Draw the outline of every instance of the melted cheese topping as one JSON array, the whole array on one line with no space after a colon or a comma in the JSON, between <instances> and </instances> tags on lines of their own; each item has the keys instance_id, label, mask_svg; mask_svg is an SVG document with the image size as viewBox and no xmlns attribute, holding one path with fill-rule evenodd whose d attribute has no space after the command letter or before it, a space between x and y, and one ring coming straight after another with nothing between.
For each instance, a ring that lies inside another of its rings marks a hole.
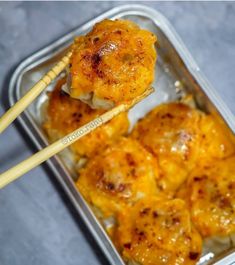
<instances>
[{"instance_id":1,"label":"melted cheese topping","mask_svg":"<svg viewBox=\"0 0 235 265\"><path fill-rule=\"evenodd\" d=\"M123 138L98 155L92 158L83 169L81 169L77 184L78 188L87 200L101 211L104 216L114 215L118 212L122 210L124 205L131 204L148 195L157 194L156 180L158 177L158 167L157 162L150 153L141 146L137 141L131 139Z\"/></svg>"},{"instance_id":2,"label":"melted cheese topping","mask_svg":"<svg viewBox=\"0 0 235 265\"><path fill-rule=\"evenodd\" d=\"M193 221L198 230L204 237L215 236L222 236L231 234L235 232L235 157L233 157L218 161L216 161L206 166L200 167L194 170L187 181L183 186L178 193L178 197L185 199L190 210Z\"/></svg>"},{"instance_id":3,"label":"melted cheese topping","mask_svg":"<svg viewBox=\"0 0 235 265\"><path fill-rule=\"evenodd\" d=\"M99 116L105 111L103 110L96 110L92 109L86 104L78 100L70 98L70 97L60 89L65 82L64 78L57 83L57 84L54 90L49 95L48 104L46 108L46 122L42 125L52 140L56 140L64 136ZM84 157L90 157L96 154L97 152L102 150L109 144L120 136L126 134L128 130L129 124L127 113L121 113L110 121L89 134L83 137L72 145L71 148L77 158Z\"/></svg>"},{"instance_id":4,"label":"melted cheese topping","mask_svg":"<svg viewBox=\"0 0 235 265\"><path fill-rule=\"evenodd\" d=\"M119 215L119 226L116 232L115 239L117 245L125 259L133 262L133 264L149 265L164 264L170 265L189 264L195 264L199 258L201 253L202 242L200 236L193 227L190 220L190 214L186 209L184 201L179 199L169 200L159 200L159 198L154 197L150 197L137 202L135 206L128 208Z\"/></svg>"},{"instance_id":5,"label":"melted cheese topping","mask_svg":"<svg viewBox=\"0 0 235 265\"><path fill-rule=\"evenodd\" d=\"M230 139L228 133L225 128L216 122L212 117L181 103L171 103L160 105L154 109L144 118L137 123L132 133L132 137L139 140L144 146L158 158L161 172L161 177L158 184L161 189L167 193L174 192L186 179L190 171L194 168L196 164L207 163L215 158L222 158L234 153L234 145Z\"/></svg>"}]
</instances>

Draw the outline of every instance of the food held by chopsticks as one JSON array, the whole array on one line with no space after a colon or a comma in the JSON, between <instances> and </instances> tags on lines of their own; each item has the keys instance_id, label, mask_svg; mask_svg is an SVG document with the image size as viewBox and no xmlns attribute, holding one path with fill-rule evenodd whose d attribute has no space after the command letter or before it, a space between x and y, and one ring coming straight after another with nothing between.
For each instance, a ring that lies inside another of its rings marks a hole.
<instances>
[{"instance_id":1,"label":"food held by chopsticks","mask_svg":"<svg viewBox=\"0 0 235 265\"><path fill-rule=\"evenodd\" d=\"M48 95L48 100L45 105L44 113L45 119L43 127L52 141L57 140L92 120L93 119L98 117L106 111L104 110L97 110L93 109L88 105L79 100L74 99L60 89L65 83L65 79L60 79L53 90ZM110 122L109 122L96 129L88 135L75 142L71 147L76 159L91 157L102 150L110 143L122 135L127 134L129 125L129 122L126 111L113 118Z\"/></svg>"},{"instance_id":2,"label":"food held by chopsticks","mask_svg":"<svg viewBox=\"0 0 235 265\"><path fill-rule=\"evenodd\" d=\"M114 236L114 240L120 251L128 264L155 265L165 264L170 265L179 265L183 264L191 265L196 263L200 256L202 248L202 241L200 235L193 226L190 219L190 215L185 206L185 202L179 199L167 200L163 200L156 197L149 197L138 201L134 206L128 207L120 213L118 220L119 225Z\"/></svg>"},{"instance_id":3,"label":"food held by chopsticks","mask_svg":"<svg viewBox=\"0 0 235 265\"><path fill-rule=\"evenodd\" d=\"M115 106L129 103L149 89L154 77L154 69L156 58L156 52L154 46L156 39L153 33L145 30L141 30L136 24L130 21L118 20L113 21L109 20L104 20L94 26L93 30L85 36L81 36L77 38L71 50L53 67L13 106L0 118L0 133L6 129L24 109L26 109L47 86L66 68L68 73L67 78L67 84L62 88L66 91L73 97L81 100L94 108L110 109Z\"/></svg>"},{"instance_id":4,"label":"food held by chopsticks","mask_svg":"<svg viewBox=\"0 0 235 265\"><path fill-rule=\"evenodd\" d=\"M72 50L73 51L68 70L68 75L67 84L62 88L69 93L71 97L79 99L88 104L93 108L98 108L108 109L114 106L131 100L145 91L151 84L154 78L154 70L156 59L156 51L154 45L156 41L156 36L152 33L146 30L140 29L135 23L125 20L106 20L97 23L87 35L76 38Z\"/></svg>"},{"instance_id":5,"label":"food held by chopsticks","mask_svg":"<svg viewBox=\"0 0 235 265\"><path fill-rule=\"evenodd\" d=\"M150 95L154 90L150 85L152 81L145 84L145 88L141 87L141 89L125 86L125 90L123 87L124 82L126 86L126 79L120 79L118 83L124 89L117 89L116 92L120 90L121 93L126 94L132 93L133 96L123 99L112 97L117 99L117 104L112 104L112 108L104 113L97 113L98 117L96 116L93 120L91 119L85 124L69 133L49 146L38 152L31 157L23 161L0 175L0 188L4 187L24 174L33 168L37 166L74 143L79 139L93 131L98 127L111 120L119 114L128 110L140 101ZM1 116L0 132L4 130L24 109L26 107L44 90L51 81L55 79L58 74L65 68L71 55L76 56L76 52L74 48L64 57L37 83L10 109L6 113L2 118ZM132 69L134 73L144 67L145 57L149 59L148 54L142 54L140 59L136 54L135 58L138 57L138 61L143 63L136 68L134 66ZM122 51L122 44L118 42L114 50L110 50L108 54L116 55L115 59L118 59L116 52ZM79 67L83 64L83 55L81 59L75 61L75 65ZM115 82L111 82L111 86L109 88L110 92L114 94L113 90L117 80ZM86 153L90 147L83 146L79 151ZM115 22L110 21L109 23L117 25L117 29L119 23L124 24L126 22L116 21ZM130 28L140 29L132 23L132 26L125 31L129 34ZM146 71L142 71L142 75L138 75L139 80L146 75ZM97 104L97 96L93 102L99 109L102 105ZM83 113L73 113L75 120L82 118L75 116ZM104 64L104 69L109 70L111 66ZM110 128L108 138L112 138L111 126ZM153 77L154 64L153 60L151 71ZM98 80L93 80L89 85L90 87L94 82L99 83ZM142 43L140 39L139 39L134 42L139 43L141 47ZM116 70L122 68L122 64L118 64ZM88 84L85 79L83 84L80 79L80 85ZM108 45L109 39L101 43ZM85 44L85 48L81 51L87 53L87 48ZM99 25L108 22L107 20L97 25ZM99 54L99 56L105 57L105 54ZM94 58L92 54L90 64ZM68 73L68 80L72 75ZM72 70L72 73L78 74L77 72ZM133 94L135 89L139 92ZM105 140L101 143L105 146ZM134 34L130 40L135 38ZM114 71L110 76L115 75ZM98 53L100 51L96 50L94 51ZM111 79L107 80L109 84ZM98 100L103 100L102 98L98 98ZM152 44L152 52L154 48ZM123 65L126 64L122 60ZM130 61L128 65L132 65ZM85 103L89 103L86 99ZM108 128L106 128L106 132L108 132ZM151 34L152 38L155 35ZM89 67L94 65L89 64ZM119 56L123 54L120 52ZM71 64L73 64L73 59Z\"/></svg>"}]
</instances>

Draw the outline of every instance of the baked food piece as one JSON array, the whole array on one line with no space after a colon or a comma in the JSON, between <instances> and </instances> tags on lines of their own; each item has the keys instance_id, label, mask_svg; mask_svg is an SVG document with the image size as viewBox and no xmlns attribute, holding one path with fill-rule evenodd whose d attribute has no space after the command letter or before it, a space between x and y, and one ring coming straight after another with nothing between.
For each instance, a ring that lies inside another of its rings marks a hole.
<instances>
[{"instance_id":1,"label":"baked food piece","mask_svg":"<svg viewBox=\"0 0 235 265\"><path fill-rule=\"evenodd\" d=\"M53 142L54 141L64 136L104 113L104 110L96 110L92 109L86 104L79 100L74 99L61 90L61 88L66 81L65 79L60 79L56 85L53 91L48 94L49 98L45 108L45 122L43 123L43 127ZM77 159L84 157L88 158L93 156L119 137L127 133L129 125L129 121L126 113L121 113L110 121L99 127L88 135L84 136L73 144L72 143L71 148Z\"/></svg>"},{"instance_id":2,"label":"baked food piece","mask_svg":"<svg viewBox=\"0 0 235 265\"><path fill-rule=\"evenodd\" d=\"M183 201L179 199L167 200L163 200L156 197L147 197L137 202L133 207L130 207L120 213L118 220L119 220L119 225L115 234L115 239L116 244L126 261L130 264L150 265L163 264L172 265L179 264L196 264L201 254L202 242L200 235L193 226L190 219L190 215Z\"/></svg>"},{"instance_id":3,"label":"baked food piece","mask_svg":"<svg viewBox=\"0 0 235 265\"><path fill-rule=\"evenodd\" d=\"M160 169L160 178L157 185L164 191L169 194L174 193L186 179L189 173L193 168L203 164L207 164L213 161L214 159L227 157L235 152L234 145L226 128L220 124L211 116L182 103L167 103L156 107L141 120L137 123L132 132L131 136L139 141L151 152L157 157Z\"/></svg>"},{"instance_id":4,"label":"baked food piece","mask_svg":"<svg viewBox=\"0 0 235 265\"><path fill-rule=\"evenodd\" d=\"M226 159L215 161L209 165L196 168L191 174L186 183L182 186L177 195L179 197L185 200L189 209L194 223L198 230L205 239L207 237L232 235L235 231L235 156Z\"/></svg>"},{"instance_id":5,"label":"baked food piece","mask_svg":"<svg viewBox=\"0 0 235 265\"><path fill-rule=\"evenodd\" d=\"M101 212L103 217L116 216L117 213L123 210L126 205L132 205L137 201L148 195L158 194L156 184L156 180L159 175L157 160L135 140L122 137L121 139L110 146L105 150L96 156L89 160L85 167L80 170L80 174L76 184L79 190L83 194L84 198Z\"/></svg>"},{"instance_id":6,"label":"baked food piece","mask_svg":"<svg viewBox=\"0 0 235 265\"><path fill-rule=\"evenodd\" d=\"M127 20L108 20L106 19L96 24L91 31L87 35L76 38L73 47L73 53L71 58L67 85L63 88L69 93L71 97L79 99L90 105L93 108L101 108L108 109L120 103L129 101L141 94L150 86L154 78L154 70L156 58L156 51L154 45L156 38L153 33L139 28L135 23Z\"/></svg>"}]
</instances>

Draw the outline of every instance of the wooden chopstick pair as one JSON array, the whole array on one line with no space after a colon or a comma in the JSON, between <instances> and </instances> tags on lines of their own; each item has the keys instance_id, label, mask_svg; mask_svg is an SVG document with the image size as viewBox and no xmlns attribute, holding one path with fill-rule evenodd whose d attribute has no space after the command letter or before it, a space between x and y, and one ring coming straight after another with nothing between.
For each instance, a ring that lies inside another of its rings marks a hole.
<instances>
[{"instance_id":1,"label":"wooden chopstick pair","mask_svg":"<svg viewBox=\"0 0 235 265\"><path fill-rule=\"evenodd\" d=\"M154 91L154 88L149 88L141 95L136 98L130 102L123 104L117 106L81 127L59 140L48 146L22 162L10 169L0 175L0 187L1 189L32 169L58 153L85 135L91 132L101 125L112 119L115 116L127 110L146 97ZM0 118L0 133L10 125L28 106L65 68L68 65L72 52L69 52L41 79L11 108Z\"/></svg>"}]
</instances>

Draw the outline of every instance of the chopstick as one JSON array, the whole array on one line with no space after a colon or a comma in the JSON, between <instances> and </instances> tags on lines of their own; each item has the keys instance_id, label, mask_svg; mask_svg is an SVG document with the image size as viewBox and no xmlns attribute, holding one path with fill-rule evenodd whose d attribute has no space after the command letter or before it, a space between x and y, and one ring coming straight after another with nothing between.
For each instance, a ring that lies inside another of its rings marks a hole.
<instances>
[{"instance_id":1,"label":"chopstick","mask_svg":"<svg viewBox=\"0 0 235 265\"><path fill-rule=\"evenodd\" d=\"M155 90L152 88L148 88L144 93L130 102L123 104L119 105L108 111L103 114L97 118L89 122L66 136L43 149L17 165L10 169L0 175L0 188L2 188L9 184L18 178L32 169L36 167L45 161L61 151L82 137L96 129L98 127L110 120L114 117L122 112L126 111L140 101L146 97Z\"/></svg>"},{"instance_id":2,"label":"chopstick","mask_svg":"<svg viewBox=\"0 0 235 265\"><path fill-rule=\"evenodd\" d=\"M44 77L39 80L25 95L0 118L0 133L1 133L19 116L38 95L56 78L65 68L68 65L70 57L71 57L72 53L70 50L55 66L44 75Z\"/></svg>"}]
</instances>

